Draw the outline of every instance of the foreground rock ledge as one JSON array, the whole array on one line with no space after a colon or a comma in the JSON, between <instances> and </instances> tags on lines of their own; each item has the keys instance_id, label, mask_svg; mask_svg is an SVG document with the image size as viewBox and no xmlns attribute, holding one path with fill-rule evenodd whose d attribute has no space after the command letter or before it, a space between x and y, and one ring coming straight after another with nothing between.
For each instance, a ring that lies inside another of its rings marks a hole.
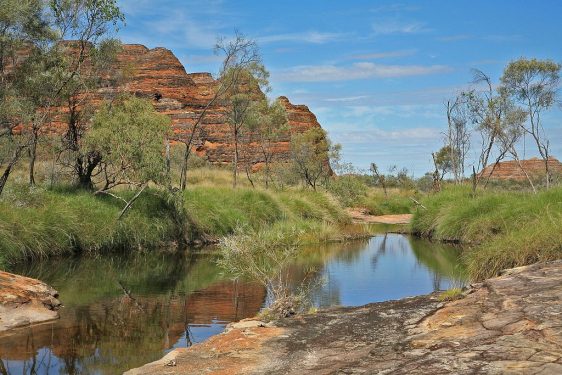
<instances>
[{"instance_id":1,"label":"foreground rock ledge","mask_svg":"<svg viewBox=\"0 0 562 375\"><path fill-rule=\"evenodd\" d=\"M562 260L505 271L504 275L474 286L463 299L443 304L432 295L367 305L359 308L337 308L278 322L275 326L269 326L257 321L244 321L231 325L227 332L189 349L176 349L159 361L128 372L128 374L315 374L374 374L472 374L477 373L562 374Z\"/></svg>"},{"instance_id":2,"label":"foreground rock ledge","mask_svg":"<svg viewBox=\"0 0 562 375\"><path fill-rule=\"evenodd\" d=\"M61 304L57 299L58 293L52 288L46 284L38 280L9 273L0 271L0 334L11 329L23 327L36 323L46 322L58 318L58 313L57 311Z\"/></svg>"}]
</instances>

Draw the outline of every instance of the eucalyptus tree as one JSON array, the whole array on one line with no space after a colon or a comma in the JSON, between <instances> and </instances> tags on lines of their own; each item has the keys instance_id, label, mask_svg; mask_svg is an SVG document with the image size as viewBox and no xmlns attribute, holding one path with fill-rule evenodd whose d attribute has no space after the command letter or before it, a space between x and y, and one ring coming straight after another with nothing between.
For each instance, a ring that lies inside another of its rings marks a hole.
<instances>
[{"instance_id":1,"label":"eucalyptus tree","mask_svg":"<svg viewBox=\"0 0 562 375\"><path fill-rule=\"evenodd\" d=\"M513 129L521 125L525 119L525 115L521 110L502 89L497 90L490 76L479 70L473 69L474 76L473 83L485 85L482 91L472 90L462 94L467 104L469 112L469 117L481 139L481 145L477 163L477 167L473 167L473 185L474 189L478 186L484 176L482 172L490 163L494 150L497 151L494 164L486 179L488 180L499 163L511 150L515 150L515 145L519 139Z\"/></svg>"},{"instance_id":2,"label":"eucalyptus tree","mask_svg":"<svg viewBox=\"0 0 562 375\"><path fill-rule=\"evenodd\" d=\"M268 188L271 178L271 166L275 150L274 145L285 136L289 133L288 119L285 107L277 100L270 103L265 99L254 103L250 111L250 115L248 121L248 130L255 138L258 145L259 160L264 163L264 177L266 189Z\"/></svg>"},{"instance_id":3,"label":"eucalyptus tree","mask_svg":"<svg viewBox=\"0 0 562 375\"><path fill-rule=\"evenodd\" d=\"M116 55L119 49L119 42L110 38L111 34L118 29L124 18L117 4L117 0L50 0L50 7L54 24L61 42L57 44L58 51L65 56L66 77L58 93L65 101L65 112L64 121L66 125L59 159L63 165L73 170L79 185L85 188L93 188L92 175L101 161L100 154L83 150L82 141L87 127L94 113L93 106L94 92L102 86L116 84L101 78L109 76L117 76L113 70Z\"/></svg>"},{"instance_id":4,"label":"eucalyptus tree","mask_svg":"<svg viewBox=\"0 0 562 375\"><path fill-rule=\"evenodd\" d=\"M319 180L323 177L328 177L331 172L329 161L333 152L337 151L329 140L325 131L319 127L315 127L303 133L293 135L291 139L290 148L292 161L299 175L306 185L316 190Z\"/></svg>"},{"instance_id":5,"label":"eucalyptus tree","mask_svg":"<svg viewBox=\"0 0 562 375\"><path fill-rule=\"evenodd\" d=\"M243 131L248 128L251 116L252 108L255 102L265 100L262 93L269 91L269 73L260 61L255 61L243 68L230 68L220 79L231 83L225 93L225 97L228 109L227 116L227 123L230 129L233 145L233 187L236 188L240 153L240 142Z\"/></svg>"},{"instance_id":6,"label":"eucalyptus tree","mask_svg":"<svg viewBox=\"0 0 562 375\"><path fill-rule=\"evenodd\" d=\"M85 137L84 148L99 155L100 159L98 167L101 178L101 185L95 193L110 195L123 201L125 205L120 214L120 218L144 190L151 181L158 184L164 183L168 177L164 154L164 141L168 136L171 121L169 117L157 112L149 101L133 97L124 96L111 103L106 103L93 117L92 125ZM110 192L118 186L125 186L136 189L136 193L128 201L117 195Z\"/></svg>"},{"instance_id":7,"label":"eucalyptus tree","mask_svg":"<svg viewBox=\"0 0 562 375\"><path fill-rule=\"evenodd\" d=\"M556 103L557 94L560 78L561 65L549 60L542 60L522 58L508 63L501 78L502 90L526 109L528 117L528 123L521 124L523 131L531 136L535 143L538 151L545 164L545 181L548 189L552 178L549 165L550 153L550 141L545 132L541 115Z\"/></svg>"},{"instance_id":8,"label":"eucalyptus tree","mask_svg":"<svg viewBox=\"0 0 562 375\"><path fill-rule=\"evenodd\" d=\"M45 98L40 96L45 92L37 92L30 96L30 92L22 90L20 70L26 55L33 53L49 44L54 38L54 34L49 22L49 18L44 6L44 2L40 0L19 1L15 0L4 0L0 9L0 143L7 155L0 155L0 165L5 169L0 177L0 194L1 194L12 170L30 144L30 139L24 133L27 129L26 125L37 115L36 110L37 99L41 101ZM40 79L42 72L35 71L27 72L29 80Z\"/></svg>"},{"instance_id":9,"label":"eucalyptus tree","mask_svg":"<svg viewBox=\"0 0 562 375\"><path fill-rule=\"evenodd\" d=\"M387 190L386 175L385 177L384 173L380 172L378 165L376 163L372 162L370 165L370 173L371 171L373 177L373 181L375 185L380 185L383 189L383 191L386 198L388 195Z\"/></svg>"},{"instance_id":10,"label":"eucalyptus tree","mask_svg":"<svg viewBox=\"0 0 562 375\"><path fill-rule=\"evenodd\" d=\"M36 46L18 68L16 75L16 86L19 93L26 98L26 105L29 112L28 122L21 128L21 135L25 137L28 146L29 156L29 182L31 186L35 185L35 164L37 157L37 150L39 142L44 132L44 128L54 117L54 111L61 103L61 98L58 91L64 83L66 73L62 56L51 46L42 47Z\"/></svg>"}]
</instances>

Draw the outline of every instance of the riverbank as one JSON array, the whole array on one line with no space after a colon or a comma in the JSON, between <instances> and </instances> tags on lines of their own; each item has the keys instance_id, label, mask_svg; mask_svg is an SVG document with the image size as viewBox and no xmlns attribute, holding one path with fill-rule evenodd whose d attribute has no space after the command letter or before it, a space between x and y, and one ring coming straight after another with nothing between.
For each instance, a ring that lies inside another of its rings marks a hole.
<instances>
[{"instance_id":1,"label":"riverbank","mask_svg":"<svg viewBox=\"0 0 562 375\"><path fill-rule=\"evenodd\" d=\"M413 216L412 214L398 214L376 215L371 215L367 209L355 208L351 208L347 210L354 223L359 224L377 224L400 225L406 225L410 224Z\"/></svg>"},{"instance_id":2,"label":"riverbank","mask_svg":"<svg viewBox=\"0 0 562 375\"><path fill-rule=\"evenodd\" d=\"M124 202L111 196L96 196L89 192L68 187L40 188L30 188L26 186L14 186L5 192L0 204L0 268L25 260L77 254L93 254L112 251L122 251L127 252L160 247L172 248L194 243L210 243L237 231L269 229L273 226L292 226L300 228L308 235L308 241L323 241L340 235L340 227L350 222L348 215L334 200L324 193L295 189L280 191L266 190L243 187L237 189L217 186L191 186L184 192L171 193L163 190L146 189L123 218L118 218ZM123 191L118 194L126 198L131 196L134 192Z\"/></svg>"},{"instance_id":3,"label":"riverbank","mask_svg":"<svg viewBox=\"0 0 562 375\"><path fill-rule=\"evenodd\" d=\"M530 192L519 192L500 190L481 190L474 196L469 186L450 186L439 193L427 196L422 200L423 208L418 208L413 216L411 229L414 234L434 240L459 243L465 245L464 258L469 275L474 280L482 280L496 275L503 269L532 264L541 261L562 259L562 187L556 187L534 194Z\"/></svg>"},{"instance_id":4,"label":"riverbank","mask_svg":"<svg viewBox=\"0 0 562 375\"><path fill-rule=\"evenodd\" d=\"M128 372L128 374L179 374L184 373L203 374L289 374L312 373L403 373L413 374L446 373L471 374L475 372L486 373L506 373L553 374L562 372L562 317L559 310L562 297L562 260L509 270L504 275L473 286L461 300L445 303L440 302L437 294L367 305L356 308L334 308L270 324L249 320L232 324L226 333L215 336L207 341L188 349L176 349L160 360Z\"/></svg>"}]
</instances>

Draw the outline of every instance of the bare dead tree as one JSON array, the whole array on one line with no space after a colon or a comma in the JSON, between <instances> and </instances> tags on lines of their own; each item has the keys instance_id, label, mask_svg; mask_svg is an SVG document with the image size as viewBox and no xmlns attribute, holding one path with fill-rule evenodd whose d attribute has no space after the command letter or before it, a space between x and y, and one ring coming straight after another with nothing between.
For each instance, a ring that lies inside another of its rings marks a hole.
<instances>
[{"instance_id":1,"label":"bare dead tree","mask_svg":"<svg viewBox=\"0 0 562 375\"><path fill-rule=\"evenodd\" d=\"M239 84L243 72L249 70L255 65L261 63L261 59L257 45L255 41L247 39L244 35L236 31L233 40L228 40L220 37L215 46L215 54L221 53L224 56L222 64L218 74L218 85L215 89L212 97L203 108L190 128L187 138L181 137L177 137L173 139L184 144L185 148L180 177L180 189L185 190L187 183L187 175L188 161L191 154L194 141L199 133L200 125L211 107L219 100L224 99L226 94L234 87Z\"/></svg>"},{"instance_id":2,"label":"bare dead tree","mask_svg":"<svg viewBox=\"0 0 562 375\"><path fill-rule=\"evenodd\" d=\"M376 184L380 184L386 197L388 196L387 191L386 179L384 175L385 174L380 173L378 167L376 163L371 163L370 166L370 170L374 177L375 181Z\"/></svg>"},{"instance_id":3,"label":"bare dead tree","mask_svg":"<svg viewBox=\"0 0 562 375\"><path fill-rule=\"evenodd\" d=\"M435 169L432 175L433 183L433 185L432 190L435 192L439 192L441 189L441 183L442 177L439 171L438 162L437 162L435 153L432 153L432 157Z\"/></svg>"},{"instance_id":4,"label":"bare dead tree","mask_svg":"<svg viewBox=\"0 0 562 375\"><path fill-rule=\"evenodd\" d=\"M456 183L460 183L464 176L466 156L470 148L470 132L468 128L469 118L469 112L467 96L461 93L453 99L446 102L446 106L448 126L448 130L446 136L446 145L449 149L452 173Z\"/></svg>"}]
</instances>

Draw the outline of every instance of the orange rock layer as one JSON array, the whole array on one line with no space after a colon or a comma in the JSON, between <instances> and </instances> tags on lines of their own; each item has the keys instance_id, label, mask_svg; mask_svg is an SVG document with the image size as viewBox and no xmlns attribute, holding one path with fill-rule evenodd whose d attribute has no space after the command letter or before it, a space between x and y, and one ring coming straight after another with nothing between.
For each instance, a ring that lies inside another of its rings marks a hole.
<instances>
[{"instance_id":1,"label":"orange rock layer","mask_svg":"<svg viewBox=\"0 0 562 375\"><path fill-rule=\"evenodd\" d=\"M177 137L187 138L191 134L192 127L213 97L217 82L209 73L187 73L183 65L170 50L163 48L149 49L141 44L124 45L117 58L117 77L102 77L108 85L94 93L90 93L92 102L98 103L119 93L129 93L152 100L157 111L171 117L173 131ZM215 164L225 164L232 162L234 149L231 133L226 119L227 109L225 102L218 100L208 109L194 137L195 152L200 156ZM292 105L286 97L279 98L287 110L290 131L282 136L273 146L275 161L287 160L289 156L290 133L303 132L314 127L320 127L315 115L304 105ZM256 164L261 162L257 149L258 145L249 143L249 152L241 154L242 158L246 157ZM60 116L50 129L60 132L64 125ZM264 96L262 92L257 89L256 96ZM125 83L118 83L120 79Z\"/></svg>"}]
</instances>

